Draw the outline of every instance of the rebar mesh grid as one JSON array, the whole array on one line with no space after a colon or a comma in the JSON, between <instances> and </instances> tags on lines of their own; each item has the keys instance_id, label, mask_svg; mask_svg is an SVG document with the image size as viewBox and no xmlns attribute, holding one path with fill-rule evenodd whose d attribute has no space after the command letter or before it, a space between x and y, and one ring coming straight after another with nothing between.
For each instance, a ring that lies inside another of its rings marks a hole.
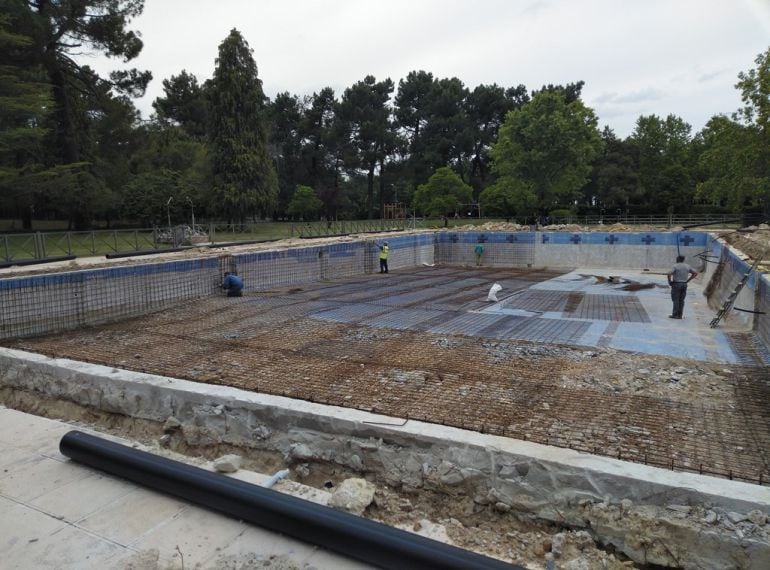
<instances>
[{"instance_id":1,"label":"rebar mesh grid","mask_svg":"<svg viewBox=\"0 0 770 570\"><path fill-rule=\"evenodd\" d=\"M62 273L22 278L0 280L0 338L8 338L39 335L124 319L168 308L190 300L210 295L220 282L219 261L215 258L149 265Z\"/></svg>"},{"instance_id":2,"label":"rebar mesh grid","mask_svg":"<svg viewBox=\"0 0 770 570\"><path fill-rule=\"evenodd\" d=\"M770 381L760 368L738 368L730 382L731 399L700 401L619 393L597 388L566 386L558 379L591 370L591 359L572 358L580 352L565 348L533 356L532 345L517 340L530 327L551 326L546 320L468 311L484 304L477 280L505 283L506 290L515 291L558 275L554 272L481 269L472 274L452 267L395 272L386 278L366 276L248 295L237 299L209 298L140 318L63 335L5 342L10 346L50 355L364 410L511 437L674 469L698 472L764 484L770 479L768 451L770 447ZM571 342L580 335L581 321L559 321L560 327L535 333L552 337L552 342ZM563 308L578 306L574 299Z\"/></svg>"}]
</instances>

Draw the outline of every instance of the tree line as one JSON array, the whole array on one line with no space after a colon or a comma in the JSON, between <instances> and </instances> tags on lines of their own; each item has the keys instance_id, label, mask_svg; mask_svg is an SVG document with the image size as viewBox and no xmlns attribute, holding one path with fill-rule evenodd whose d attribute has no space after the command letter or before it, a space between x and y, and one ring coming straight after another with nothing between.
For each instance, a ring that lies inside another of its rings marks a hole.
<instances>
[{"instance_id":1,"label":"tree line","mask_svg":"<svg viewBox=\"0 0 770 570\"><path fill-rule=\"evenodd\" d=\"M338 93L328 86L304 97L286 92L266 98L251 47L236 28L219 45L211 78L202 81L185 70L162 81L163 95L154 101L152 118L143 121L131 100L144 94L152 73L131 68L102 78L75 56L88 49L130 62L142 51L142 40L129 24L143 10L143 0L0 0L0 217L21 219L27 228L33 218L67 219L73 228L87 228L95 219L151 225L186 219L192 207L197 217L231 221L254 219L347 219L380 217L386 204L400 203L422 215L480 214L520 218L577 213L613 214L768 211L770 204L770 49L756 57L754 69L740 73L736 84L744 105L730 115L716 115L696 134L680 116L640 116L631 135L621 139L608 127L599 130L597 114L581 100L583 81L528 90L525 86L480 85L470 88L457 78L440 78L425 70L412 71L396 85L390 78L379 79L369 75Z\"/></svg>"}]
</instances>

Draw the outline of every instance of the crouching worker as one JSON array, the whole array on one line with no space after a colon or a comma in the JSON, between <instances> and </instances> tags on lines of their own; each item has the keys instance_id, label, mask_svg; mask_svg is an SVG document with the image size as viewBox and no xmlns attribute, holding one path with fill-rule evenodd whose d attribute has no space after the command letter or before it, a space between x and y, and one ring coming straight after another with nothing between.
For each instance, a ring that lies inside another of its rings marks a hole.
<instances>
[{"instance_id":1,"label":"crouching worker","mask_svg":"<svg viewBox=\"0 0 770 570\"><path fill-rule=\"evenodd\" d=\"M229 272L225 272L225 277L222 286L227 292L227 297L242 297L243 281L239 277Z\"/></svg>"}]
</instances>

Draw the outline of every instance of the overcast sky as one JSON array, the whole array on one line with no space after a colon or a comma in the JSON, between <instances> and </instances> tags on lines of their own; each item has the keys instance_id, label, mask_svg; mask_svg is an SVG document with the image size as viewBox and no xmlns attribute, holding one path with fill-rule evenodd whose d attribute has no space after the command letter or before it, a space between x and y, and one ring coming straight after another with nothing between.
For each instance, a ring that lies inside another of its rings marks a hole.
<instances>
[{"instance_id":1,"label":"overcast sky","mask_svg":"<svg viewBox=\"0 0 770 570\"><path fill-rule=\"evenodd\" d=\"M145 0L145 11L130 27L142 33L144 51L129 65L151 70L154 77L145 97L135 102L146 119L152 111L151 102L162 93L162 80L185 69L202 82L212 76L219 43L236 27L250 44L268 97L284 91L303 96L331 85L339 97L344 89L370 73L378 79L390 77L396 84L412 70L427 70L437 77L458 77L467 87L495 83L505 87L523 84L530 90L548 83L560 84L584 80L583 100L596 111L601 126L610 125L620 137L630 135L639 114L678 115L692 125L694 134L715 114L735 112L741 101L735 86L738 72L753 69L756 56L770 47L770 0L387 0ZM121 66L120 61L95 58L86 61L102 74Z\"/></svg>"}]
</instances>

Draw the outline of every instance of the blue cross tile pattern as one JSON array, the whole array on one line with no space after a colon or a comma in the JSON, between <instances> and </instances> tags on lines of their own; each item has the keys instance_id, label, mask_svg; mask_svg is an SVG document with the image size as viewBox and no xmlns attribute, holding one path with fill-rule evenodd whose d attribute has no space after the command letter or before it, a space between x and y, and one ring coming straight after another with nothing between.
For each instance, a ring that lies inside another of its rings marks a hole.
<instances>
[{"instance_id":1,"label":"blue cross tile pattern","mask_svg":"<svg viewBox=\"0 0 770 570\"><path fill-rule=\"evenodd\" d=\"M647 245L651 245L651 243L656 241L656 238L651 236L648 234L641 238L641 241Z\"/></svg>"}]
</instances>

